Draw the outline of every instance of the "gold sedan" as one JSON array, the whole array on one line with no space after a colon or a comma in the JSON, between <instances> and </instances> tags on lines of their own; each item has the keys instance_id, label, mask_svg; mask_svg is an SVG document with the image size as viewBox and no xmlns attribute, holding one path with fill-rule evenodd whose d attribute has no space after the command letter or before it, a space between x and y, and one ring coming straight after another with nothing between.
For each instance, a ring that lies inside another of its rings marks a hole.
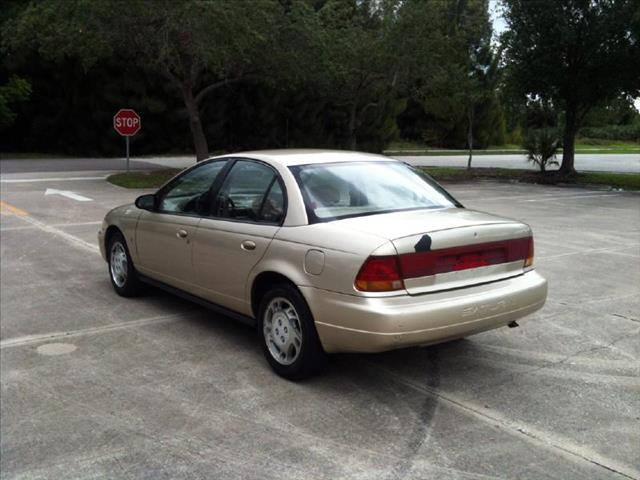
<instances>
[{"instance_id":1,"label":"gold sedan","mask_svg":"<svg viewBox=\"0 0 640 480\"><path fill-rule=\"evenodd\" d=\"M183 172L152 194L139 197L134 204L118 207L107 213L98 239L115 291L124 297L138 294L142 283L152 284L257 326L266 358L278 375L298 380L319 371L327 352L377 352L396 348L437 343L508 325L542 307L547 296L547 281L533 270L533 239L529 225L465 208L431 178L401 162L382 156L350 152L310 150L282 150L239 153L208 159Z\"/></svg>"}]
</instances>

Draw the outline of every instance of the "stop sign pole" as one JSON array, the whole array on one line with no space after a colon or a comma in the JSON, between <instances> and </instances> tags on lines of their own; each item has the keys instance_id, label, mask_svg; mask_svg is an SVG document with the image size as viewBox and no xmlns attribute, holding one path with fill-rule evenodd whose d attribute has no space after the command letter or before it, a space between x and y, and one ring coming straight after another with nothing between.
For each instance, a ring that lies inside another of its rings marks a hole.
<instances>
[{"instance_id":1,"label":"stop sign pole","mask_svg":"<svg viewBox=\"0 0 640 480\"><path fill-rule=\"evenodd\" d=\"M121 109L113 116L113 124L114 128L118 134L125 137L126 141L126 171L130 172L130 137L138 133L141 127L141 118L133 109Z\"/></svg>"}]
</instances>

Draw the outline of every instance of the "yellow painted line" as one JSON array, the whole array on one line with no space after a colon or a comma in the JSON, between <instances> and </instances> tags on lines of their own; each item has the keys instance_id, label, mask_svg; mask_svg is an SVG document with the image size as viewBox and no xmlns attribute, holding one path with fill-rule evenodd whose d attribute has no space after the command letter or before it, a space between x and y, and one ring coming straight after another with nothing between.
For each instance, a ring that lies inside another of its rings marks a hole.
<instances>
[{"instance_id":1,"label":"yellow painted line","mask_svg":"<svg viewBox=\"0 0 640 480\"><path fill-rule=\"evenodd\" d=\"M21 217L25 217L28 216L28 212L3 201L0 201L0 214L9 214Z\"/></svg>"},{"instance_id":2,"label":"yellow painted line","mask_svg":"<svg viewBox=\"0 0 640 480\"><path fill-rule=\"evenodd\" d=\"M13 215L18 217L32 226L62 239L73 245L92 252L99 252L99 247L78 237L53 226L49 225L29 216L28 212L18 208L3 201L0 201L0 214L4 215L6 214Z\"/></svg>"}]
</instances>

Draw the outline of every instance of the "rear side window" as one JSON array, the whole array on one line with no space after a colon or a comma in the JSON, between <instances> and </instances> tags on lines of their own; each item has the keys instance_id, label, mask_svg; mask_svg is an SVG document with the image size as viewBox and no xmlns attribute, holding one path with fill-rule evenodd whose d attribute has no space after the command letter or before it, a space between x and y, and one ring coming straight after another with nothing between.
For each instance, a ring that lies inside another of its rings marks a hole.
<instances>
[{"instance_id":1,"label":"rear side window","mask_svg":"<svg viewBox=\"0 0 640 480\"><path fill-rule=\"evenodd\" d=\"M212 213L215 217L254 222L279 223L282 219L284 211L284 197L282 189L275 172L271 167L255 162L243 160L239 160L232 167L218 193Z\"/></svg>"},{"instance_id":2,"label":"rear side window","mask_svg":"<svg viewBox=\"0 0 640 480\"><path fill-rule=\"evenodd\" d=\"M261 220L272 223L280 223L283 217L284 211L284 195L280 183L276 180L272 185L268 193L263 202L260 212L260 216Z\"/></svg>"}]
</instances>

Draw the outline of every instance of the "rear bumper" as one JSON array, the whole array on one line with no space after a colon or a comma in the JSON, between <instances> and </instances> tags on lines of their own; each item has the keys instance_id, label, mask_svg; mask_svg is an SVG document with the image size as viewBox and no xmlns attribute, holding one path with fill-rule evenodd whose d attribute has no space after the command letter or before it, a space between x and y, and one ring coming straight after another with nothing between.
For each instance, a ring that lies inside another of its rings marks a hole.
<instances>
[{"instance_id":1,"label":"rear bumper","mask_svg":"<svg viewBox=\"0 0 640 480\"><path fill-rule=\"evenodd\" d=\"M533 270L520 276L492 283L461 289L421 295L375 298L346 295L308 287L300 287L312 311L321 342L326 352L377 352L405 347L438 343L459 338L506 325L512 321L532 313L543 306L547 295L547 281Z\"/></svg>"}]
</instances>

